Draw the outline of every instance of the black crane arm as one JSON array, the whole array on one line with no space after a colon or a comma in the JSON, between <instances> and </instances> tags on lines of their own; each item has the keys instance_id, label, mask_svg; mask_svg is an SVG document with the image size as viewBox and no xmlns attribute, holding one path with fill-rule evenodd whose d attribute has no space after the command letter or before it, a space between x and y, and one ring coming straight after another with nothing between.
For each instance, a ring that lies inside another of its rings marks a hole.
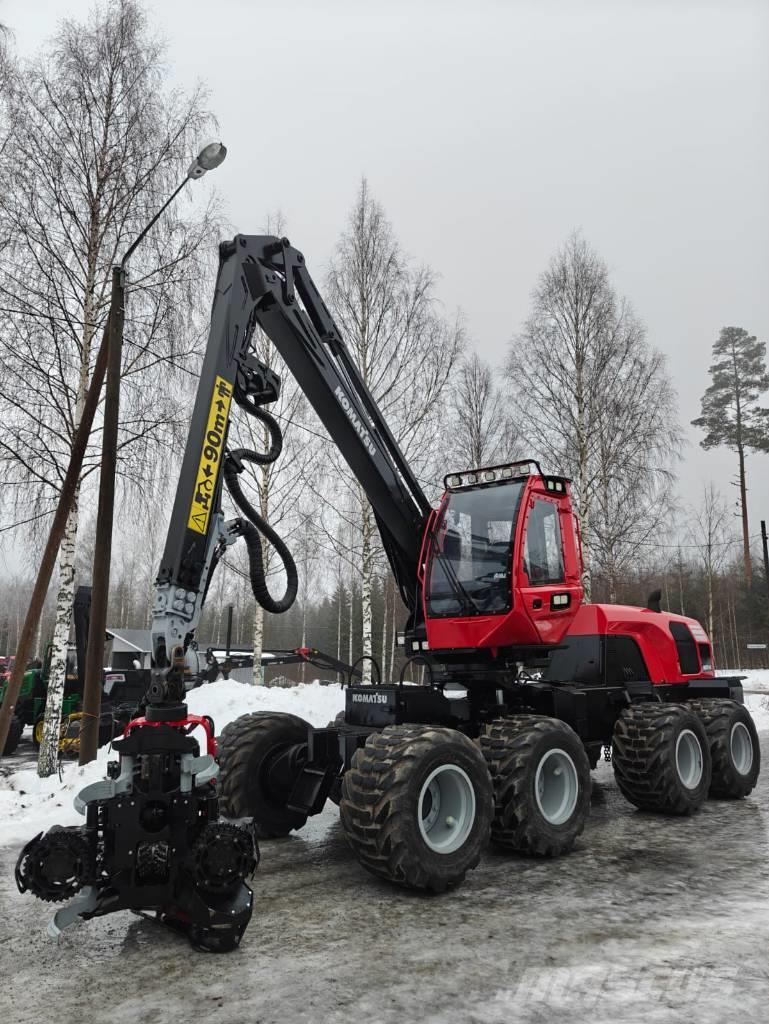
<instances>
[{"instance_id":1,"label":"black crane arm","mask_svg":"<svg viewBox=\"0 0 769 1024\"><path fill-rule=\"evenodd\" d=\"M233 243L239 252L248 289L255 303L256 321L270 337L365 492L373 508L383 543L405 604L413 610L419 556L425 519L432 508L391 432L376 401L363 380L305 264L303 255L286 240L268 237L238 236Z\"/></svg>"},{"instance_id":2,"label":"black crane arm","mask_svg":"<svg viewBox=\"0 0 769 1024\"><path fill-rule=\"evenodd\" d=\"M157 579L153 624L153 659L157 669L177 664L197 625L213 569L224 548L254 528L241 518L225 523L221 508L222 483L225 478L241 511L255 513L238 498L236 478L242 460L271 461L274 451L266 458L244 451L226 452L232 402L276 427L262 407L279 398L280 379L250 353L253 330L259 325L274 344L369 499L403 601L413 614L417 610L417 572L423 528L431 507L351 357L301 255L285 238L240 235L222 244L208 340L164 552ZM249 550L253 557L261 558L259 543L251 538ZM258 526L273 544L276 539L263 520ZM280 432L270 430L279 450Z\"/></svg>"}]
</instances>

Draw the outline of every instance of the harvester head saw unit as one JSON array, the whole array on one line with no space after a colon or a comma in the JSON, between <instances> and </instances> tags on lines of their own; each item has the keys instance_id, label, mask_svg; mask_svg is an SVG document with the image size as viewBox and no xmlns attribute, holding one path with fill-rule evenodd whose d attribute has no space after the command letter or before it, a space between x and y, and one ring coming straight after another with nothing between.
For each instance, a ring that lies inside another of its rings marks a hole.
<instances>
[{"instance_id":1,"label":"harvester head saw unit","mask_svg":"<svg viewBox=\"0 0 769 1024\"><path fill-rule=\"evenodd\" d=\"M148 707L146 717L131 721L114 745L120 759L108 764L108 778L85 787L75 799L75 807L85 818L85 826L53 827L31 840L20 853L15 872L18 889L50 902L71 900L53 916L48 930L55 937L79 918L87 919L125 909L150 917L188 935L194 947L215 953L236 949L252 914L253 894L246 882L258 865L259 853L252 826L220 821L215 785L218 769L212 720L188 713L184 704L173 707ZM205 731L207 750L203 755L192 731L199 727Z\"/></svg>"}]
</instances>

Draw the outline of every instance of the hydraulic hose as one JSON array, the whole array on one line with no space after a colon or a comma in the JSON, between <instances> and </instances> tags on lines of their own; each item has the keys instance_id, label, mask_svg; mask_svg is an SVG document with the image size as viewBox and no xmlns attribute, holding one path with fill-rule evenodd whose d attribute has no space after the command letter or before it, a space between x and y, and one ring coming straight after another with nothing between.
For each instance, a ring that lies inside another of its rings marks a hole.
<instances>
[{"instance_id":1,"label":"hydraulic hose","mask_svg":"<svg viewBox=\"0 0 769 1024\"><path fill-rule=\"evenodd\" d=\"M249 502L240 485L239 476L246 461L256 465L266 465L276 461L282 450L282 433L276 420L260 406L256 405L236 389L234 399L243 410L258 419L267 427L270 437L270 447L267 452L259 453L245 448L233 450L227 454L224 465L224 481L233 500L244 517L241 528L248 554L252 592L257 602L267 611L278 614L286 611L294 604L298 589L298 575L295 562L285 542ZM277 600L271 595L267 583L262 546L262 536L273 546L284 567L286 575L286 586L283 596Z\"/></svg>"}]
</instances>

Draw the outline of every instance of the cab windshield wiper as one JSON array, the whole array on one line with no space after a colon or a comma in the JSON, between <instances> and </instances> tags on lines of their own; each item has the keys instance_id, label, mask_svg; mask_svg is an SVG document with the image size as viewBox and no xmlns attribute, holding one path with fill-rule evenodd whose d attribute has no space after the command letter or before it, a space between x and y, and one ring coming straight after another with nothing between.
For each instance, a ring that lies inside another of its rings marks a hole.
<instances>
[{"instance_id":1,"label":"cab windshield wiper","mask_svg":"<svg viewBox=\"0 0 769 1024\"><path fill-rule=\"evenodd\" d=\"M433 551L443 566L445 575L455 595L458 599L463 610L465 611L471 608L478 612L482 611L480 607L457 576L454 566L450 559L440 550L435 545Z\"/></svg>"}]
</instances>

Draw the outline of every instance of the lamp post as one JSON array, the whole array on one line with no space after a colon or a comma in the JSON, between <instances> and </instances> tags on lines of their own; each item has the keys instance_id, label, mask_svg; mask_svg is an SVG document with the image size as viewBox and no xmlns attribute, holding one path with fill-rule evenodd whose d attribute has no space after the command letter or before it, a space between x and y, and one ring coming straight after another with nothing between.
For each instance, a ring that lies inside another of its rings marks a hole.
<instances>
[{"instance_id":1,"label":"lamp post","mask_svg":"<svg viewBox=\"0 0 769 1024\"><path fill-rule=\"evenodd\" d=\"M163 213L190 180L196 180L222 163L228 151L222 143L211 143L203 148L188 169L186 176L128 248L119 264L113 267L109 327L101 467L92 582L92 599L87 651L78 762L85 765L96 757L102 692L107 611L110 575L115 481L117 462L117 450L125 291L125 274L127 262L138 246Z\"/></svg>"}]
</instances>

